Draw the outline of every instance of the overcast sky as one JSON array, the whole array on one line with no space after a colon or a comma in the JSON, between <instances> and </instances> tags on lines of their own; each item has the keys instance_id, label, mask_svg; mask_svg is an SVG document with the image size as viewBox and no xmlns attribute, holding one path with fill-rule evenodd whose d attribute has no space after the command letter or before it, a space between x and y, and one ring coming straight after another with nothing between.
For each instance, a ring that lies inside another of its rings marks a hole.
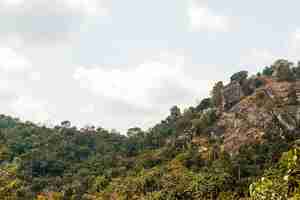
<instances>
[{"instance_id":1,"label":"overcast sky","mask_svg":"<svg viewBox=\"0 0 300 200\"><path fill-rule=\"evenodd\" d=\"M63 0L0 0L0 112L31 121L56 124L64 120L69 120L75 125L82 126L86 124L92 124L110 129L114 128L123 132L130 127L139 126L146 128L158 122L168 115L170 106L177 105L184 107L196 104L197 100L209 95L212 85L218 80L228 80L231 74L240 70L247 70L254 73L273 62L276 58L287 58L295 62L300 52L300 2L295 0L288 1L256 0L249 1L231 0L223 1L215 0Z\"/></svg>"}]
</instances>

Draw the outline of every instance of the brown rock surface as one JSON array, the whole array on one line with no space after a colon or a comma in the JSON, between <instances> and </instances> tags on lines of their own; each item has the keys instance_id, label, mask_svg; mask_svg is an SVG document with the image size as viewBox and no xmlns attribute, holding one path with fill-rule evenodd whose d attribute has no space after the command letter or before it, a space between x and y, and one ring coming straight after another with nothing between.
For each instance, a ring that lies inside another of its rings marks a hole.
<instances>
[{"instance_id":1,"label":"brown rock surface","mask_svg":"<svg viewBox=\"0 0 300 200\"><path fill-rule=\"evenodd\" d=\"M266 85L259 89L257 89L253 95L246 97L235 105L227 112L223 112L217 124L218 127L222 127L224 130L224 146L225 150L231 153L237 152L242 145L247 144L258 143L263 141L263 136L272 128L276 128L293 132L299 127L300 113L300 108L295 101L293 105L291 100L295 91L295 82L278 82L269 78ZM237 99L237 96L233 97Z\"/></svg>"}]
</instances>

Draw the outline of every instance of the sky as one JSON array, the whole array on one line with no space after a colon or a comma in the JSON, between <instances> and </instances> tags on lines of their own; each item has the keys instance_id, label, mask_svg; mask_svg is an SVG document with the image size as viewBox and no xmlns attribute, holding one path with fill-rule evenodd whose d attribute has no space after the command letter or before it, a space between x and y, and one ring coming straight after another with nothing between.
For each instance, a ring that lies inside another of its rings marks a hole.
<instances>
[{"instance_id":1,"label":"sky","mask_svg":"<svg viewBox=\"0 0 300 200\"><path fill-rule=\"evenodd\" d=\"M69 120L76 126L94 125L110 129L116 129L123 133L129 128L137 126L147 129L167 116L171 107L178 104L182 109L195 104L208 95L214 83L221 80L226 82L233 73L245 69L254 74L281 57L297 63L300 52L300 24L299 1L292 0L288 2L267 0L263 1L255 0L250 1L230 0L225 1L215 0L65 0L0 0L0 113L43 124L58 124L62 121Z\"/></svg>"}]
</instances>

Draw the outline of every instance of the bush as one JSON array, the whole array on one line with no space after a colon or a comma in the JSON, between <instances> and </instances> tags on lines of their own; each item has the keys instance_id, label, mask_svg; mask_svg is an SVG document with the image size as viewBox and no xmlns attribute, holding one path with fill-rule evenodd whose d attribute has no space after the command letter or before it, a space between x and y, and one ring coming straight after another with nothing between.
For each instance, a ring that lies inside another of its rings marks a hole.
<instances>
[{"instance_id":1,"label":"bush","mask_svg":"<svg viewBox=\"0 0 300 200\"><path fill-rule=\"evenodd\" d=\"M273 72L273 69L270 67L266 66L263 70L262 75L267 76L272 76Z\"/></svg>"},{"instance_id":2,"label":"bush","mask_svg":"<svg viewBox=\"0 0 300 200\"><path fill-rule=\"evenodd\" d=\"M196 108L196 111L199 112L207 109L212 107L213 106L212 99L210 98L205 98L205 100L204 98Z\"/></svg>"},{"instance_id":3,"label":"bush","mask_svg":"<svg viewBox=\"0 0 300 200\"><path fill-rule=\"evenodd\" d=\"M244 80L247 79L248 76L248 72L246 71L241 71L239 72L238 72L232 75L230 79L232 80L230 81L236 81L240 83Z\"/></svg>"}]
</instances>

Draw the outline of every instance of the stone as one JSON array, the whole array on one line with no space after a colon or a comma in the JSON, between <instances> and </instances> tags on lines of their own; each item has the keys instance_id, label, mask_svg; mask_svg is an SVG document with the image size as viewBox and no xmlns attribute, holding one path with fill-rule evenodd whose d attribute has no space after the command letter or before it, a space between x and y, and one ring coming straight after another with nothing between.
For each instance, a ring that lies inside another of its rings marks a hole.
<instances>
[{"instance_id":1,"label":"stone","mask_svg":"<svg viewBox=\"0 0 300 200\"><path fill-rule=\"evenodd\" d=\"M272 66L273 73L272 76L276 78L279 81L289 81L293 79L293 74L290 67L292 66L292 62L291 64L289 61L281 59L282 60L277 60Z\"/></svg>"},{"instance_id":2,"label":"stone","mask_svg":"<svg viewBox=\"0 0 300 200\"><path fill-rule=\"evenodd\" d=\"M300 81L296 81L295 84L294 89L295 87L296 99L298 104L300 104Z\"/></svg>"},{"instance_id":3,"label":"stone","mask_svg":"<svg viewBox=\"0 0 300 200\"><path fill-rule=\"evenodd\" d=\"M231 109L230 108L241 100L241 98L245 96L243 91L242 87L239 82L235 81L232 82L224 87L223 91L224 101L225 110Z\"/></svg>"},{"instance_id":4,"label":"stone","mask_svg":"<svg viewBox=\"0 0 300 200\"><path fill-rule=\"evenodd\" d=\"M230 110L223 112L216 125L224 130L224 149L230 153L236 153L242 145L249 144L260 143L264 141L264 136L271 131L274 130L282 131L281 134L288 133L293 133L300 128L300 108L299 104L290 104L291 95L298 86L294 86L295 83L286 81L278 82L271 79L267 84L256 90L255 93L250 96L245 97L234 105Z\"/></svg>"},{"instance_id":5,"label":"stone","mask_svg":"<svg viewBox=\"0 0 300 200\"><path fill-rule=\"evenodd\" d=\"M223 82L221 81L217 83L216 83L213 88L212 93L212 101L213 105L217 107L218 108L223 107L223 101L224 103L223 94L223 87L224 89Z\"/></svg>"}]
</instances>

